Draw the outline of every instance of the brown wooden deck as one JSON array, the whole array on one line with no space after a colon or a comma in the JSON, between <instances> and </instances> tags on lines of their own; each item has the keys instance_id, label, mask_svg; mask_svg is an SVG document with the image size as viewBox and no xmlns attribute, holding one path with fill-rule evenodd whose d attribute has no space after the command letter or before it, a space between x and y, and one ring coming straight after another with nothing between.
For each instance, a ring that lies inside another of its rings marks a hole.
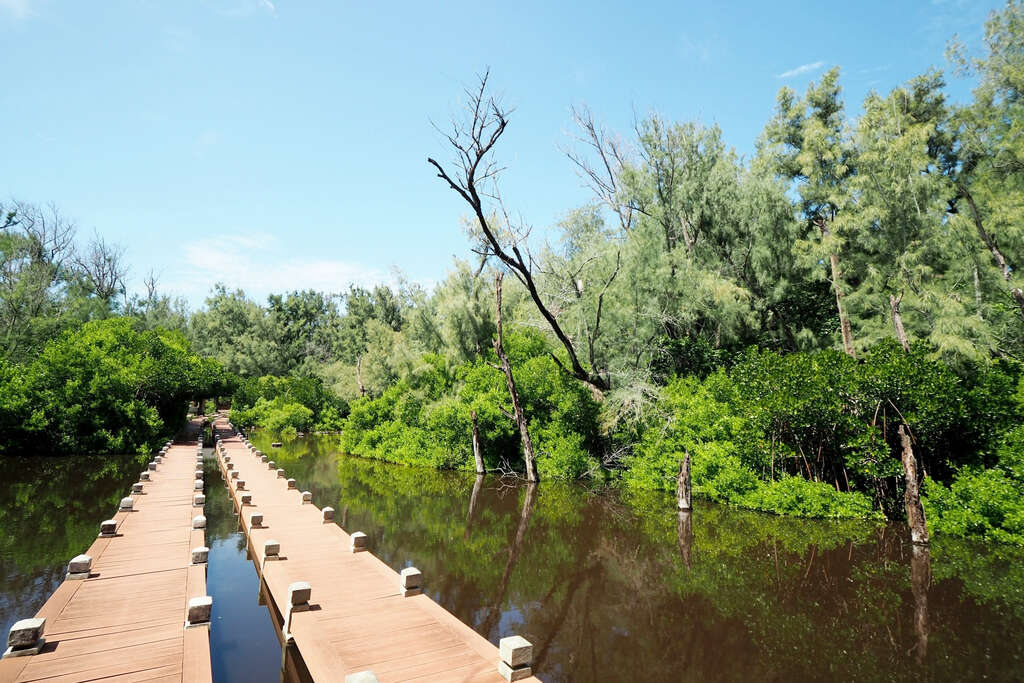
<instances>
[{"instance_id":1,"label":"brown wooden deck","mask_svg":"<svg viewBox=\"0 0 1024 683\"><path fill-rule=\"evenodd\" d=\"M498 673L499 649L424 594L402 598L399 575L370 552L351 553L349 534L335 523L324 523L321 510L312 503L303 503L300 490L288 488L287 481L263 463L221 422L214 426L220 428L224 450L245 486L241 492L222 459L218 457L259 571L278 612L283 616L289 601L289 587L293 582L306 581L312 586L311 609L293 614L289 633L314 681L342 681L347 674L370 670L382 681L479 682L497 683L505 679ZM281 560L261 562L264 543L269 540L279 541ZM262 528L253 528L249 519L253 513L263 514ZM251 504L242 506L243 494L251 495ZM534 676L519 680L538 681Z\"/></svg>"},{"instance_id":2,"label":"brown wooden deck","mask_svg":"<svg viewBox=\"0 0 1024 683\"><path fill-rule=\"evenodd\" d=\"M45 617L45 645L38 655L0 659L0 681L45 681L51 683L78 681L169 681L199 683L211 680L209 625L184 629L188 599L206 595L206 564L191 565L191 548L205 546L205 530L192 530L193 517L203 512L193 506L196 441L182 441L172 446L140 495L133 495L134 509L111 516L117 523L117 537L97 539L85 552L93 558L90 578L64 581L35 616Z\"/></svg>"}]
</instances>

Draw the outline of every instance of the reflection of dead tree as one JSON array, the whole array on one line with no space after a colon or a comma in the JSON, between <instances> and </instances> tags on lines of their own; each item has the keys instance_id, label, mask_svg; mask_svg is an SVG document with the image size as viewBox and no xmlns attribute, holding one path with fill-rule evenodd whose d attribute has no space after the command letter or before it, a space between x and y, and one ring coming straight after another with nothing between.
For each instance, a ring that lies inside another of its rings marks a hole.
<instances>
[{"instance_id":1,"label":"reflection of dead tree","mask_svg":"<svg viewBox=\"0 0 1024 683\"><path fill-rule=\"evenodd\" d=\"M691 556L693 539L692 520L692 512L688 510L679 510L677 524L677 540L683 562L687 569L691 569Z\"/></svg>"},{"instance_id":2,"label":"reflection of dead tree","mask_svg":"<svg viewBox=\"0 0 1024 683\"><path fill-rule=\"evenodd\" d=\"M481 632L486 635L492 631L500 619L501 613L501 607L504 601L511 575L517 563L522 547L532 511L536 489L536 483L528 483L525 490L525 495L519 523L513 543L510 547L508 559L496 594L492 604L483 620Z\"/></svg>"},{"instance_id":3,"label":"reflection of dead tree","mask_svg":"<svg viewBox=\"0 0 1024 683\"><path fill-rule=\"evenodd\" d=\"M913 544L911 562L911 582L914 601L914 622L917 641L915 646L917 662L923 664L927 655L929 632L928 605L927 601L931 578L930 552L927 546L917 544Z\"/></svg>"},{"instance_id":4,"label":"reflection of dead tree","mask_svg":"<svg viewBox=\"0 0 1024 683\"><path fill-rule=\"evenodd\" d=\"M502 301L502 285L503 273L498 273L496 280L496 305L497 315L496 326L497 330L494 342L494 349L501 365L496 368L502 371L505 377L513 408L512 415L503 409L501 410L516 423L520 433L527 479L530 483L538 481L534 450L529 431L528 422L521 404L514 378L509 358L503 346Z\"/></svg>"},{"instance_id":5,"label":"reflection of dead tree","mask_svg":"<svg viewBox=\"0 0 1024 683\"><path fill-rule=\"evenodd\" d=\"M543 664L547 654L556 637L563 627L576 594L580 587L589 581L600 569L600 564L595 562L590 564L583 569L570 575L565 596L555 613L555 617L551 625L546 628L547 636L534 653L533 667L538 670L543 669ZM540 605L551 606L551 600L558 584L541 600Z\"/></svg>"},{"instance_id":6,"label":"reflection of dead tree","mask_svg":"<svg viewBox=\"0 0 1024 683\"><path fill-rule=\"evenodd\" d=\"M469 507L466 520L466 525L464 538L469 539L473 522L474 514L484 479L484 474L477 474L472 491Z\"/></svg>"},{"instance_id":7,"label":"reflection of dead tree","mask_svg":"<svg viewBox=\"0 0 1024 683\"><path fill-rule=\"evenodd\" d=\"M489 74L484 72L476 89L467 91L467 108L471 116L468 125L453 121L453 130L445 136L455 152L455 169L454 178L433 158L427 160L437 171L437 175L471 207L482 235L481 256L494 256L523 284L537 309L563 347L568 357L569 367L565 367L560 358L551 354L556 363L600 396L609 388L608 381L597 372L589 372L583 367L573 343L541 296L533 272L535 263L527 243L530 231L528 227L512 225L498 195L496 180L502 169L495 163L491 153L507 127L509 111L486 92ZM489 211L484 205L484 196L496 200L505 218L503 226L497 225L489 215Z\"/></svg>"},{"instance_id":8,"label":"reflection of dead tree","mask_svg":"<svg viewBox=\"0 0 1024 683\"><path fill-rule=\"evenodd\" d=\"M472 431L472 446L476 470L477 475L483 475L486 470L481 451L477 414L475 410L471 411Z\"/></svg>"}]
</instances>

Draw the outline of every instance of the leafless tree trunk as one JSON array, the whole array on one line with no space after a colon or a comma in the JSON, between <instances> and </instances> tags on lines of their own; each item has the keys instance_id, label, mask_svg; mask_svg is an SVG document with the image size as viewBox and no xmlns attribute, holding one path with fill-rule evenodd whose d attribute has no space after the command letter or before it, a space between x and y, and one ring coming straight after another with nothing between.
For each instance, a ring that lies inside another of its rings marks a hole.
<instances>
[{"instance_id":1,"label":"leafless tree trunk","mask_svg":"<svg viewBox=\"0 0 1024 683\"><path fill-rule=\"evenodd\" d=\"M577 141L589 146L597 156L598 163L594 164L572 149L565 152L569 159L577 166L578 172L600 201L617 214L623 231L629 231L632 226L635 208L630 204L622 202L619 191L619 175L628 162L629 154L621 141L596 123L591 112L586 107L573 108L570 113L582 134Z\"/></svg>"},{"instance_id":2,"label":"leafless tree trunk","mask_svg":"<svg viewBox=\"0 0 1024 683\"><path fill-rule=\"evenodd\" d=\"M360 396L366 396L366 390L361 378L361 369L362 355L357 356L356 371L356 375Z\"/></svg>"},{"instance_id":3,"label":"leafless tree trunk","mask_svg":"<svg viewBox=\"0 0 1024 683\"><path fill-rule=\"evenodd\" d=\"M898 340L905 351L910 352L910 346L908 338L905 331L899 307L903 296L902 291L898 297L894 296L890 294L889 298L890 310L895 331Z\"/></svg>"},{"instance_id":4,"label":"leafless tree trunk","mask_svg":"<svg viewBox=\"0 0 1024 683\"><path fill-rule=\"evenodd\" d=\"M433 158L427 160L437 171L437 176L445 181L472 209L483 236L482 257L495 256L507 267L526 288L537 309L567 353L570 367L566 368L558 357L552 354L556 363L580 381L588 384L599 397L609 388L608 382L597 372L585 370L572 342L541 297L533 275L534 261L527 244L530 228L514 226L505 211L495 182L501 170L491 158L491 153L508 125L508 112L486 90L489 73L481 76L478 88L467 92L470 120L468 126L453 121L453 132L445 135L456 153L457 171L454 178ZM500 226L493 225L484 204L483 197L495 199L504 216L504 235Z\"/></svg>"},{"instance_id":5,"label":"leafless tree trunk","mask_svg":"<svg viewBox=\"0 0 1024 683\"><path fill-rule=\"evenodd\" d=\"M912 447L909 433L906 425L901 424L897 430L901 440L902 462L906 482L905 495L905 505L908 522L911 533L911 539L914 544L927 545L929 541L924 512L920 499L916 462Z\"/></svg>"},{"instance_id":6,"label":"leafless tree trunk","mask_svg":"<svg viewBox=\"0 0 1024 683\"><path fill-rule=\"evenodd\" d=\"M519 429L523 450L523 454L526 470L526 477L529 482L538 482L533 444L530 436L527 418L522 408L509 359L503 347L502 298L502 287L503 273L499 272L496 277L496 302L497 318L496 323L497 333L494 342L494 347L500 363L500 368L505 376L513 408L512 416Z\"/></svg>"},{"instance_id":7,"label":"leafless tree trunk","mask_svg":"<svg viewBox=\"0 0 1024 683\"><path fill-rule=\"evenodd\" d=\"M691 463L689 451L686 449L684 458L680 463L679 471L677 479L677 487L676 491L677 499L677 505L679 510L688 511L692 509L691 500L691 488L690 467Z\"/></svg>"},{"instance_id":8,"label":"leafless tree trunk","mask_svg":"<svg viewBox=\"0 0 1024 683\"><path fill-rule=\"evenodd\" d=\"M473 453L475 461L476 473L481 476L486 471L484 462L482 457L480 443L477 415L475 411L471 411L472 429L472 443Z\"/></svg>"},{"instance_id":9,"label":"leafless tree trunk","mask_svg":"<svg viewBox=\"0 0 1024 683\"><path fill-rule=\"evenodd\" d=\"M121 246L108 243L96 233L85 254L79 256L76 260L78 266L86 276L97 297L108 302L118 293L124 293L126 289L124 279L128 269L123 262L124 250Z\"/></svg>"},{"instance_id":10,"label":"leafless tree trunk","mask_svg":"<svg viewBox=\"0 0 1024 683\"><path fill-rule=\"evenodd\" d=\"M833 286L840 323L844 349L847 354L856 359L856 354L853 343L851 325L848 317L843 308L842 275L839 265L838 256L835 252L830 250L829 259ZM823 239L827 239L831 233L828 218L822 217L817 220Z\"/></svg>"},{"instance_id":11,"label":"leafless tree trunk","mask_svg":"<svg viewBox=\"0 0 1024 683\"><path fill-rule=\"evenodd\" d=\"M982 219L980 212L972 194L962 185L958 185L960 196L966 200L979 237L989 250L996 265L999 269L1004 280L1010 287L1010 292L1017 305L1020 314L1024 318L1024 290L1014 284L1013 277L1014 269L1009 263L995 241L985 228Z\"/></svg>"}]
</instances>

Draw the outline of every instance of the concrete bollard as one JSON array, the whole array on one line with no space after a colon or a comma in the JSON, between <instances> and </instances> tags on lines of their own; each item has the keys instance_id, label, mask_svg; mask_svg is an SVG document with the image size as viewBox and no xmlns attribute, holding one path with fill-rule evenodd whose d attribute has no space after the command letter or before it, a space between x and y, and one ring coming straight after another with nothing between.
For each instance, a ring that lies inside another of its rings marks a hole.
<instances>
[{"instance_id":1,"label":"concrete bollard","mask_svg":"<svg viewBox=\"0 0 1024 683\"><path fill-rule=\"evenodd\" d=\"M200 564L206 564L208 560L209 547L202 546L191 549L191 564L195 565Z\"/></svg>"},{"instance_id":2,"label":"concrete bollard","mask_svg":"<svg viewBox=\"0 0 1024 683\"><path fill-rule=\"evenodd\" d=\"M236 484L236 489L239 490L244 490L245 488L245 480L241 479L237 479Z\"/></svg>"},{"instance_id":3,"label":"concrete bollard","mask_svg":"<svg viewBox=\"0 0 1024 683\"><path fill-rule=\"evenodd\" d=\"M297 487L296 480L293 478L288 478L286 484L287 482L287 488L290 489L296 489Z\"/></svg>"},{"instance_id":4,"label":"concrete bollard","mask_svg":"<svg viewBox=\"0 0 1024 683\"><path fill-rule=\"evenodd\" d=\"M285 471L283 468L279 468L276 470L277 478L285 478Z\"/></svg>"},{"instance_id":5,"label":"concrete bollard","mask_svg":"<svg viewBox=\"0 0 1024 683\"><path fill-rule=\"evenodd\" d=\"M151 461L153 462L148 463L148 469L151 471L155 471L157 468L157 464L155 461Z\"/></svg>"},{"instance_id":6,"label":"concrete bollard","mask_svg":"<svg viewBox=\"0 0 1024 683\"><path fill-rule=\"evenodd\" d=\"M234 469L234 464L231 462L226 462L225 465L226 470L231 471L235 470Z\"/></svg>"},{"instance_id":7,"label":"concrete bollard","mask_svg":"<svg viewBox=\"0 0 1024 683\"><path fill-rule=\"evenodd\" d=\"M290 629L292 621L292 615L296 612L302 612L310 609L309 601L311 597L311 586L308 582L302 581L294 582L289 585L289 601L286 612L285 619L284 628L283 628L286 641L290 640Z\"/></svg>"},{"instance_id":8,"label":"concrete bollard","mask_svg":"<svg viewBox=\"0 0 1024 683\"><path fill-rule=\"evenodd\" d=\"M265 463L269 462L269 457L265 455L261 455L260 458L261 463Z\"/></svg>"},{"instance_id":9,"label":"concrete bollard","mask_svg":"<svg viewBox=\"0 0 1024 683\"><path fill-rule=\"evenodd\" d=\"M45 644L45 640L43 636L46 618L31 618L17 621L11 628L8 637L8 647L2 658L14 657L37 654Z\"/></svg>"},{"instance_id":10,"label":"concrete bollard","mask_svg":"<svg viewBox=\"0 0 1024 683\"><path fill-rule=\"evenodd\" d=\"M92 557L86 554L81 554L76 556L69 562L66 579L73 580L79 580L86 579L90 576L92 564Z\"/></svg>"},{"instance_id":11,"label":"concrete bollard","mask_svg":"<svg viewBox=\"0 0 1024 683\"><path fill-rule=\"evenodd\" d=\"M198 506L200 507L205 505L205 494L199 493L194 495L193 500L193 506Z\"/></svg>"},{"instance_id":12,"label":"concrete bollard","mask_svg":"<svg viewBox=\"0 0 1024 683\"><path fill-rule=\"evenodd\" d=\"M323 523L330 523L334 521L335 517L335 512L334 508L327 506L322 509L322 519Z\"/></svg>"},{"instance_id":13,"label":"concrete bollard","mask_svg":"<svg viewBox=\"0 0 1024 683\"><path fill-rule=\"evenodd\" d=\"M373 671L369 670L346 675L345 679L345 683L379 683L379 680Z\"/></svg>"},{"instance_id":14,"label":"concrete bollard","mask_svg":"<svg viewBox=\"0 0 1024 683\"><path fill-rule=\"evenodd\" d=\"M116 520L103 520L100 525L100 537L112 537L116 536L117 526Z\"/></svg>"},{"instance_id":15,"label":"concrete bollard","mask_svg":"<svg viewBox=\"0 0 1024 683\"><path fill-rule=\"evenodd\" d=\"M140 473L140 481L150 481L150 474L148 470Z\"/></svg>"},{"instance_id":16,"label":"concrete bollard","mask_svg":"<svg viewBox=\"0 0 1024 683\"><path fill-rule=\"evenodd\" d=\"M122 498L119 504L119 511L132 511L134 500L130 497Z\"/></svg>"},{"instance_id":17,"label":"concrete bollard","mask_svg":"<svg viewBox=\"0 0 1024 683\"><path fill-rule=\"evenodd\" d=\"M269 459L267 463L268 465L268 469L272 470L276 469L276 465L275 461L270 460Z\"/></svg>"},{"instance_id":18,"label":"concrete bollard","mask_svg":"<svg viewBox=\"0 0 1024 683\"><path fill-rule=\"evenodd\" d=\"M239 478L239 472L234 470L232 470L230 475L230 479L234 480Z\"/></svg>"},{"instance_id":19,"label":"concrete bollard","mask_svg":"<svg viewBox=\"0 0 1024 683\"><path fill-rule=\"evenodd\" d=\"M212 596L203 596L199 597L191 598L188 603L188 607L187 618L185 624L185 628L187 628L209 624L212 607Z\"/></svg>"},{"instance_id":20,"label":"concrete bollard","mask_svg":"<svg viewBox=\"0 0 1024 683\"><path fill-rule=\"evenodd\" d=\"M144 486L142 482L137 482L132 484L132 491L133 495L140 495L144 493Z\"/></svg>"},{"instance_id":21,"label":"concrete bollard","mask_svg":"<svg viewBox=\"0 0 1024 683\"><path fill-rule=\"evenodd\" d=\"M206 519L204 515L198 515L193 518L192 523L192 529L205 529L206 525Z\"/></svg>"},{"instance_id":22,"label":"concrete bollard","mask_svg":"<svg viewBox=\"0 0 1024 683\"><path fill-rule=\"evenodd\" d=\"M246 494L242 494L240 498L242 506L251 505L252 503L252 494L248 493L244 493Z\"/></svg>"},{"instance_id":23,"label":"concrete bollard","mask_svg":"<svg viewBox=\"0 0 1024 683\"><path fill-rule=\"evenodd\" d=\"M366 535L360 531L356 531L350 537L350 550L354 553L367 550L368 546L368 540Z\"/></svg>"},{"instance_id":24,"label":"concrete bollard","mask_svg":"<svg viewBox=\"0 0 1024 683\"><path fill-rule=\"evenodd\" d=\"M263 528L263 513L252 513L249 518L250 522L250 528Z\"/></svg>"},{"instance_id":25,"label":"concrete bollard","mask_svg":"<svg viewBox=\"0 0 1024 683\"><path fill-rule=\"evenodd\" d=\"M403 569L400 573L400 586L402 597L408 597L422 593L423 579L423 574L416 567L410 567Z\"/></svg>"},{"instance_id":26,"label":"concrete bollard","mask_svg":"<svg viewBox=\"0 0 1024 683\"><path fill-rule=\"evenodd\" d=\"M512 636L500 639L499 644L500 661L498 665L498 672L506 681L516 681L532 676L532 644L521 636Z\"/></svg>"},{"instance_id":27,"label":"concrete bollard","mask_svg":"<svg viewBox=\"0 0 1024 683\"><path fill-rule=\"evenodd\" d=\"M261 566L268 561L275 561L280 559L280 543L275 540L268 540L264 542L263 553L261 560Z\"/></svg>"},{"instance_id":28,"label":"concrete bollard","mask_svg":"<svg viewBox=\"0 0 1024 683\"><path fill-rule=\"evenodd\" d=\"M231 461L231 456L229 455L223 455L223 461L226 463L230 463Z\"/></svg>"},{"instance_id":29,"label":"concrete bollard","mask_svg":"<svg viewBox=\"0 0 1024 683\"><path fill-rule=\"evenodd\" d=\"M157 455L154 459L154 461L158 464L162 463L163 458L159 455Z\"/></svg>"},{"instance_id":30,"label":"concrete bollard","mask_svg":"<svg viewBox=\"0 0 1024 683\"><path fill-rule=\"evenodd\" d=\"M197 463L196 467L195 472L198 475L202 475L204 472L204 468L202 464L201 463Z\"/></svg>"},{"instance_id":31,"label":"concrete bollard","mask_svg":"<svg viewBox=\"0 0 1024 683\"><path fill-rule=\"evenodd\" d=\"M194 490L198 491L202 491L203 489L203 480L201 479L196 479L194 482Z\"/></svg>"}]
</instances>

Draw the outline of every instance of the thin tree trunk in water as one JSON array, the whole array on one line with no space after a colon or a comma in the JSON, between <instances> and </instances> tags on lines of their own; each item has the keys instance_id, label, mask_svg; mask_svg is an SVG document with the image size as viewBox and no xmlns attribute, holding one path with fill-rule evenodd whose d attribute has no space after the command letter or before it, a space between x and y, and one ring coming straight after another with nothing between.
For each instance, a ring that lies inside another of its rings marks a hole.
<instances>
[{"instance_id":1,"label":"thin tree trunk in water","mask_svg":"<svg viewBox=\"0 0 1024 683\"><path fill-rule=\"evenodd\" d=\"M513 407L513 417L519 429L523 450L527 481L532 482L538 481L536 470L535 455L529 432L528 423L521 405L515 383L509 359L503 348L502 305L502 287L503 273L498 273L496 280L496 298L497 318L496 322L497 334L493 344L505 376Z\"/></svg>"},{"instance_id":2,"label":"thin tree trunk in water","mask_svg":"<svg viewBox=\"0 0 1024 683\"><path fill-rule=\"evenodd\" d=\"M902 424L898 428L902 449L902 463L906 481L905 496L905 505L907 518L911 533L911 539L914 544L927 545L929 541L924 512L920 499L917 476L917 466L910 439L906 426Z\"/></svg>"},{"instance_id":3,"label":"thin tree trunk in water","mask_svg":"<svg viewBox=\"0 0 1024 683\"><path fill-rule=\"evenodd\" d=\"M687 569L691 569L692 557L692 544L693 540L692 521L692 512L688 510L679 510L677 522L677 540L679 547L682 560Z\"/></svg>"},{"instance_id":4,"label":"thin tree trunk in water","mask_svg":"<svg viewBox=\"0 0 1024 683\"><path fill-rule=\"evenodd\" d=\"M688 511L692 509L691 502L690 455L687 449L683 460L680 463L679 471L677 479L677 504L679 510Z\"/></svg>"},{"instance_id":5,"label":"thin tree trunk in water","mask_svg":"<svg viewBox=\"0 0 1024 683\"><path fill-rule=\"evenodd\" d=\"M362 354L357 359L356 370L357 382L361 397L366 395L366 390L363 384L361 377L361 368Z\"/></svg>"},{"instance_id":6,"label":"thin tree trunk in water","mask_svg":"<svg viewBox=\"0 0 1024 683\"><path fill-rule=\"evenodd\" d=\"M930 551L927 546L916 545L912 546L911 568L912 590L914 601L914 620L917 643L915 647L916 658L919 664L924 663L927 653L929 634L928 591L931 581Z\"/></svg>"},{"instance_id":7,"label":"thin tree trunk in water","mask_svg":"<svg viewBox=\"0 0 1024 683\"><path fill-rule=\"evenodd\" d=\"M475 510L484 479L484 474L480 473L476 477L471 495L467 517L464 538L468 539L470 536Z\"/></svg>"},{"instance_id":8,"label":"thin tree trunk in water","mask_svg":"<svg viewBox=\"0 0 1024 683\"><path fill-rule=\"evenodd\" d=\"M477 416L476 411L471 411L472 429L472 443L473 453L475 461L476 472L479 476L486 472L481 452Z\"/></svg>"},{"instance_id":9,"label":"thin tree trunk in water","mask_svg":"<svg viewBox=\"0 0 1024 683\"><path fill-rule=\"evenodd\" d=\"M890 294L889 299L891 315L896 335L898 340L905 351L910 352L910 346L903 323L899 307L902 299L902 291L898 298Z\"/></svg>"},{"instance_id":10,"label":"thin tree trunk in water","mask_svg":"<svg viewBox=\"0 0 1024 683\"><path fill-rule=\"evenodd\" d=\"M829 258L833 285L840 322L842 338L845 352L851 357L856 358L856 353L853 345L851 324L843 308L842 298L841 273L839 265L838 256L835 252L830 252ZM823 238L829 237L831 232L826 219L822 218L818 224Z\"/></svg>"}]
</instances>

